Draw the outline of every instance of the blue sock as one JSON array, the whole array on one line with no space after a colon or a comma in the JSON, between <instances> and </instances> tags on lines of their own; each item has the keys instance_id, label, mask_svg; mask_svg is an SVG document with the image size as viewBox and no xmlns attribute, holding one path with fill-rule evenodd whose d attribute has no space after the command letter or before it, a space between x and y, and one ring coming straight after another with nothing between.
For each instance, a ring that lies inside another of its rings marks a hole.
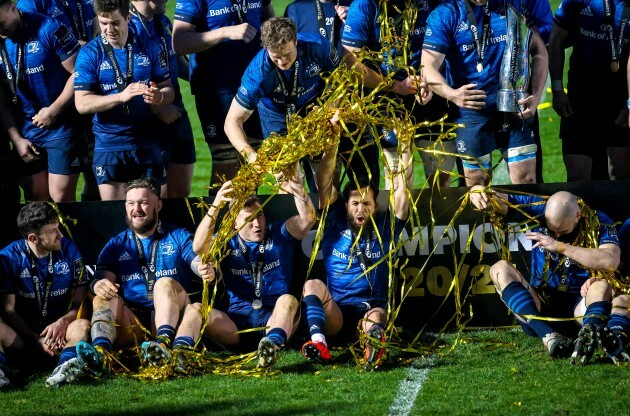
<instances>
[{"instance_id":1,"label":"blue sock","mask_svg":"<svg viewBox=\"0 0 630 416\"><path fill-rule=\"evenodd\" d=\"M77 357L76 349L75 345L71 347L65 347L61 352L58 362L57 366L59 366L73 358Z\"/></svg>"},{"instance_id":2,"label":"blue sock","mask_svg":"<svg viewBox=\"0 0 630 416\"><path fill-rule=\"evenodd\" d=\"M98 337L93 340L92 344L94 347L99 346L105 350L107 351L111 351L112 349L112 343L108 338L104 337Z\"/></svg>"},{"instance_id":3,"label":"blue sock","mask_svg":"<svg viewBox=\"0 0 630 416\"><path fill-rule=\"evenodd\" d=\"M4 353L0 351L0 368L6 361L6 357Z\"/></svg>"},{"instance_id":4,"label":"blue sock","mask_svg":"<svg viewBox=\"0 0 630 416\"><path fill-rule=\"evenodd\" d=\"M610 315L612 307L612 303L609 301L599 301L591 303L589 306L588 304L585 314L586 317L583 320L583 325L591 324L594 325L601 325L607 320Z\"/></svg>"},{"instance_id":5,"label":"blue sock","mask_svg":"<svg viewBox=\"0 0 630 416\"><path fill-rule=\"evenodd\" d=\"M620 336L625 345L628 342L630 333L630 318L622 314L612 313L610 316L610 320L608 321L607 326L612 332Z\"/></svg>"},{"instance_id":6,"label":"blue sock","mask_svg":"<svg viewBox=\"0 0 630 416\"><path fill-rule=\"evenodd\" d=\"M306 306L306 320L309 330L311 337L316 334L323 334L323 330L326 322L326 318L324 308L322 303L320 299L315 295L309 295L304 297L303 301Z\"/></svg>"},{"instance_id":7,"label":"blue sock","mask_svg":"<svg viewBox=\"0 0 630 416\"><path fill-rule=\"evenodd\" d=\"M539 312L536 307L535 300L526 288L519 282L512 282L503 289L501 296L503 301L513 313L523 316L525 315L540 316ZM552 327L542 320L532 319L527 321L528 324L541 339L549 333L555 332Z\"/></svg>"},{"instance_id":8,"label":"blue sock","mask_svg":"<svg viewBox=\"0 0 630 416\"><path fill-rule=\"evenodd\" d=\"M193 338L188 336L178 336L180 337L176 337L173 343L173 348L184 347L188 347L193 348L195 344L195 342Z\"/></svg>"},{"instance_id":9,"label":"blue sock","mask_svg":"<svg viewBox=\"0 0 630 416\"><path fill-rule=\"evenodd\" d=\"M168 325L161 325L157 330L156 337L158 342L168 347L172 345L175 334L175 327Z\"/></svg>"},{"instance_id":10,"label":"blue sock","mask_svg":"<svg viewBox=\"0 0 630 416\"><path fill-rule=\"evenodd\" d=\"M281 328L275 327L277 328L273 328L267 332L266 337L268 337L276 346L281 347L283 346L287 339L287 335L285 331Z\"/></svg>"}]
</instances>

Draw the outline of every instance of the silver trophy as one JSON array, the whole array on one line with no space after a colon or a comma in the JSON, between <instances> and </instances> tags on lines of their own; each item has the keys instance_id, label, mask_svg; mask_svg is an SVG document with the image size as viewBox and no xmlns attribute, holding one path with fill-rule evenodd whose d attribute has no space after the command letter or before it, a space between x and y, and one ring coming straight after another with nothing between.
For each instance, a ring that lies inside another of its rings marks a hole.
<instances>
[{"instance_id":1,"label":"silver trophy","mask_svg":"<svg viewBox=\"0 0 630 416\"><path fill-rule=\"evenodd\" d=\"M522 110L517 103L517 101L526 97L529 95L528 91L530 76L530 57L529 48L531 36L531 32L527 25L525 16L509 4L507 10L507 33L506 46L503 57L500 70L499 89L497 102L498 110L502 112L517 113Z\"/></svg>"}]
</instances>

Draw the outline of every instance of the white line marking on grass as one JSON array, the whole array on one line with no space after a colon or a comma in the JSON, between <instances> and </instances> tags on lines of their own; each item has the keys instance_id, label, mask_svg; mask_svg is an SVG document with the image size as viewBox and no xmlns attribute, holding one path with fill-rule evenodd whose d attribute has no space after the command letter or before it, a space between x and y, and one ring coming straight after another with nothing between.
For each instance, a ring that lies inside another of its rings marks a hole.
<instances>
[{"instance_id":1,"label":"white line marking on grass","mask_svg":"<svg viewBox=\"0 0 630 416\"><path fill-rule=\"evenodd\" d=\"M408 415L412 408L418 394L427 378L430 368L433 364L433 359L430 355L427 359L418 359L411 365L405 377L400 384L397 395L389 409L389 416L395 415L398 416Z\"/></svg>"}]
</instances>

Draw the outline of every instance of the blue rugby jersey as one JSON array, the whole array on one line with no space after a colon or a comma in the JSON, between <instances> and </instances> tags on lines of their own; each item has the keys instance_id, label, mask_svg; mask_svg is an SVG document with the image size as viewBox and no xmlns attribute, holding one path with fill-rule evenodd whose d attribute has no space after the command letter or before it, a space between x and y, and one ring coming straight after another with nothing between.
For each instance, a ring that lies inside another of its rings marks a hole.
<instances>
[{"instance_id":1,"label":"blue rugby jersey","mask_svg":"<svg viewBox=\"0 0 630 416\"><path fill-rule=\"evenodd\" d=\"M382 47L380 40L381 33L379 20L380 16L379 2L375 0L354 0L348 11L348 16L342 37L341 43L346 46L358 48L366 47L369 51L380 51ZM416 70L420 70L420 62L427 18L430 12L439 4L439 0L416 0L417 16L414 25L409 30L409 41L410 55L408 59L408 65ZM403 50L393 49L389 51L384 51L383 61L380 68L385 73L396 73L395 79L402 80L406 78L407 74L404 68L398 68L387 62L388 57L392 59L402 56ZM389 1L390 6L388 16L401 26L403 24L401 16L395 10L395 6L403 10L406 2L402 0Z\"/></svg>"},{"instance_id":2,"label":"blue rugby jersey","mask_svg":"<svg viewBox=\"0 0 630 416\"><path fill-rule=\"evenodd\" d=\"M34 13L39 13L58 20L69 28L77 39L88 41L92 39L94 34L93 22L96 17L93 4L93 0L69 0L65 2L61 0L18 0L16 4L19 9L25 12Z\"/></svg>"},{"instance_id":3,"label":"blue rugby jersey","mask_svg":"<svg viewBox=\"0 0 630 416\"><path fill-rule=\"evenodd\" d=\"M322 242L322 250L326 275L327 286L335 302L340 305L359 305L363 303L385 305L387 301L388 281L389 272L387 260L382 261L379 265L364 275L359 256L351 249L355 239L348 225L347 212L344 202L339 198L330 207L327 215ZM397 242L406 222L396 217L394 227L394 235L391 234L390 221L390 212L376 212L374 221L382 242L382 246L374 230L371 234L369 240L369 253L367 249L368 240L365 236L361 238L360 244L367 268L385 257L389 250L390 242Z\"/></svg>"},{"instance_id":4,"label":"blue rugby jersey","mask_svg":"<svg viewBox=\"0 0 630 416\"><path fill-rule=\"evenodd\" d=\"M296 0L287 5L284 16L290 18L296 25L297 33L319 33L325 36L333 45L339 54L339 43L344 24L337 16L335 8L336 2L332 1L322 2L318 0ZM318 10L316 6L316 1L319 1L323 15L324 21L325 34L320 32L320 26L318 20ZM352 1L341 1L340 6L349 6ZM333 33L335 39L331 39L331 32Z\"/></svg>"},{"instance_id":5,"label":"blue rugby jersey","mask_svg":"<svg viewBox=\"0 0 630 416\"><path fill-rule=\"evenodd\" d=\"M16 71L19 48L23 45L23 57L19 77L17 92L18 100L17 109L19 113L16 117L21 129L22 136L35 144L40 144L50 140L61 139L66 139L73 136L73 124L76 120L76 112L70 109L63 112L51 128L42 129L33 125L32 119L41 108L48 107L59 97L65 87L67 81L71 74L66 71L62 64L80 49L80 45L67 27L55 20L39 14L22 12L21 17L24 40L17 41L6 38L5 42L8 56L12 68L13 76L17 76ZM0 65L5 83L12 82L5 79L5 60L0 56Z\"/></svg>"},{"instance_id":6,"label":"blue rugby jersey","mask_svg":"<svg viewBox=\"0 0 630 416\"><path fill-rule=\"evenodd\" d=\"M31 329L41 331L47 325L54 322L67 313L70 307L72 299L72 291L80 285L87 284L88 276L85 272L83 259L76 244L66 236L61 239L61 250L52 252L53 271L52 284L49 291L49 297L46 316L42 318L41 310L35 290L35 283L33 279L32 258L36 261L36 275L43 284L40 284L40 296L44 303L47 284L51 281L47 279L49 260L48 256L41 258L31 257L26 247L26 240L22 239L14 241L0 251L0 286L5 293L16 294L15 310L17 314L25 320Z\"/></svg>"},{"instance_id":7,"label":"blue rugby jersey","mask_svg":"<svg viewBox=\"0 0 630 416\"><path fill-rule=\"evenodd\" d=\"M582 285L590 276L589 271L585 269L578 263L571 259L565 259L563 264L559 266L559 261L563 256L557 253L549 253L549 269L550 275L547 279L548 286L555 289L562 283L568 286L568 292L579 293ZM508 194L509 205L516 205L531 216L535 217L544 224L544 216L546 204L529 205L535 202L544 201L544 199L536 196ZM531 251L531 266L529 283L533 287L540 287L545 280L542 274L546 258L546 251L540 247ZM598 245L607 244L619 244L616 228L613 226L614 222L604 213L596 211L600 224ZM509 209L508 216L520 222L526 218L523 214L513 209ZM556 238L546 227L542 225L533 229L532 232L538 232Z\"/></svg>"},{"instance_id":8,"label":"blue rugby jersey","mask_svg":"<svg viewBox=\"0 0 630 416\"><path fill-rule=\"evenodd\" d=\"M579 105L582 110L590 112L593 108L593 103L597 103L596 107L599 111L617 114L623 108L628 97L626 70L628 56L627 45L623 47L619 62L620 70L614 74L610 69L612 55L610 39L608 35L603 1L596 2L580 0L563 0L555 13L553 20L560 28L571 32L572 50L569 62L567 89L573 106ZM624 0L609 0L614 13L612 21L616 46L620 35L619 33L624 5ZM630 24L626 24L623 36L626 45L630 34ZM593 80L597 80L597 88L591 88Z\"/></svg>"},{"instance_id":9,"label":"blue rugby jersey","mask_svg":"<svg viewBox=\"0 0 630 416\"><path fill-rule=\"evenodd\" d=\"M109 240L99 255L97 263L97 271L104 270L110 271L116 275L116 283L120 284L119 294L131 307L146 309L153 308L153 300L147 299L147 290L138 255L136 248L134 234L131 230L127 229ZM192 235L188 230L168 224L162 223L162 233L158 243L156 263L156 281L163 277L169 277L179 282L185 290L190 290L195 275L189 267L196 255L192 247ZM153 237L141 239L145 257L150 263L150 254Z\"/></svg>"},{"instance_id":10,"label":"blue rugby jersey","mask_svg":"<svg viewBox=\"0 0 630 416\"><path fill-rule=\"evenodd\" d=\"M129 114L125 114L121 104L107 111L96 113L93 120L93 130L95 137L95 150L100 152L133 150L151 147L157 145L154 130L157 118L151 112L150 105L145 103L142 96L137 96L128 102ZM113 68L99 36L91 41L80 50L75 67L74 91L91 91L101 95L109 95L117 93L118 89ZM136 31L133 25L130 25L128 35L132 42L133 50L133 76L130 82L141 82L147 84L152 81L158 84L168 79L169 75L165 62L160 61L159 48L144 35ZM127 48L114 49L115 56L122 73L127 73Z\"/></svg>"},{"instance_id":11,"label":"blue rugby jersey","mask_svg":"<svg viewBox=\"0 0 630 416\"><path fill-rule=\"evenodd\" d=\"M264 241L264 266L262 274L261 300L264 307L272 309L280 296L289 293L291 282L294 276L293 265L295 243L298 241L291 236L286 227L286 222L277 221L268 224ZM221 269L226 288L230 297L229 313L233 313L243 309L251 308L252 302L255 298L255 289L252 276L252 262L256 268L259 243L241 241L247 246L247 251L244 255L241 249L238 236L234 236L227 244L229 254L221 263Z\"/></svg>"},{"instance_id":12,"label":"blue rugby jersey","mask_svg":"<svg viewBox=\"0 0 630 416\"><path fill-rule=\"evenodd\" d=\"M172 22L164 15L158 15L153 18L158 20L163 30L164 43L167 49L170 76L176 95L173 104L183 109L183 100L178 76L179 70L178 56L173 49L172 44ZM155 24L153 20L149 22L143 22L139 15L131 14L130 25L134 26L136 32L148 34L148 40L156 45L161 52L164 46L161 39L163 37L157 32Z\"/></svg>"},{"instance_id":13,"label":"blue rugby jersey","mask_svg":"<svg viewBox=\"0 0 630 416\"><path fill-rule=\"evenodd\" d=\"M324 82L320 75L324 71L332 71L339 64L339 57L330 53L330 42L320 34L303 33L298 35L297 52L297 61L299 65L297 84L298 91L295 103L296 109L299 110L314 102L324 88ZM269 60L268 50L261 50L252 61L243 75L241 85L235 98L238 103L245 108L253 111L260 102L269 110L282 115L286 114L286 96L279 87L280 82L274 69L275 65ZM295 63L290 69L282 71L287 81L287 88L291 91L292 85L288 85L295 68Z\"/></svg>"},{"instance_id":14,"label":"blue rugby jersey","mask_svg":"<svg viewBox=\"0 0 630 416\"><path fill-rule=\"evenodd\" d=\"M241 41L225 40L211 48L204 51L190 54L190 65L189 63L191 91L193 95L212 92L217 93L236 93L241 78L248 64L261 48L260 31L262 20L262 12L265 6L270 4L272 0L247 0L248 7L247 22L259 31L257 36L248 43ZM195 25L198 32L204 32L240 24L238 15L231 0L177 0L175 8L174 19Z\"/></svg>"},{"instance_id":15,"label":"blue rugby jersey","mask_svg":"<svg viewBox=\"0 0 630 416\"><path fill-rule=\"evenodd\" d=\"M482 72L477 72L476 66L478 55L468 19L464 0L445 0L432 11L427 19L423 48L445 54L449 67L453 89L472 83L477 83L476 89L484 90L487 96L486 105L482 111L460 108L461 119L474 120L485 119L496 112L496 103L499 86L499 72L506 44L506 3L502 0L489 0L489 9L490 17L488 42L485 47ZM548 2L539 0L507 0L526 15L530 24L536 24L543 40L547 41L551 25L551 11ZM485 6L471 5L478 26L480 39L486 17L484 13Z\"/></svg>"}]
</instances>

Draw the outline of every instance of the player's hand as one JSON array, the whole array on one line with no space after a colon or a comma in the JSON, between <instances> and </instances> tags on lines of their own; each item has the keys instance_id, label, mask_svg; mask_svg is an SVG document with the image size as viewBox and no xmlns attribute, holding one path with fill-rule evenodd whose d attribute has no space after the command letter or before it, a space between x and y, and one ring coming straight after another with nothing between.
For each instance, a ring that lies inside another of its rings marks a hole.
<instances>
[{"instance_id":1,"label":"player's hand","mask_svg":"<svg viewBox=\"0 0 630 416\"><path fill-rule=\"evenodd\" d=\"M213 282L214 281L216 276L215 271L215 269L212 263L208 262L209 263L202 263L200 264L198 269L199 275L203 280L209 283Z\"/></svg>"},{"instance_id":2,"label":"player's hand","mask_svg":"<svg viewBox=\"0 0 630 416\"><path fill-rule=\"evenodd\" d=\"M54 356L54 351L47 343L46 345L46 341L44 337L40 337L38 340L38 344L41 348L43 352L51 356Z\"/></svg>"},{"instance_id":3,"label":"player's hand","mask_svg":"<svg viewBox=\"0 0 630 416\"><path fill-rule=\"evenodd\" d=\"M410 95L414 95L418 93L418 89L420 84L420 77L416 76L409 76L402 81L394 80L390 91L402 96Z\"/></svg>"},{"instance_id":4,"label":"player's hand","mask_svg":"<svg viewBox=\"0 0 630 416\"><path fill-rule=\"evenodd\" d=\"M107 300L110 300L118 296L118 289L120 286L119 284L115 284L107 279L100 279L94 286L94 293L98 296L100 296Z\"/></svg>"},{"instance_id":5,"label":"player's hand","mask_svg":"<svg viewBox=\"0 0 630 416\"><path fill-rule=\"evenodd\" d=\"M595 277L591 277L584 282L580 289L580 295L585 298L587 295L588 290L593 283L597 280Z\"/></svg>"},{"instance_id":6,"label":"player's hand","mask_svg":"<svg viewBox=\"0 0 630 416\"><path fill-rule=\"evenodd\" d=\"M491 197L486 191L486 187L482 185L476 185L471 188L469 192L470 200L471 204L476 208L480 210L486 210L490 207L492 202Z\"/></svg>"},{"instance_id":7,"label":"player's hand","mask_svg":"<svg viewBox=\"0 0 630 416\"><path fill-rule=\"evenodd\" d=\"M473 83L471 84L467 84L455 90L455 95L447 98L452 102L455 103L458 107L479 110L485 106L485 100L487 97L484 91L474 88L479 84Z\"/></svg>"},{"instance_id":8,"label":"player's hand","mask_svg":"<svg viewBox=\"0 0 630 416\"><path fill-rule=\"evenodd\" d=\"M122 103L127 103L133 99L134 97L143 95L149 87L142 83L134 82L126 86L126 89L119 93L119 101Z\"/></svg>"},{"instance_id":9,"label":"player's hand","mask_svg":"<svg viewBox=\"0 0 630 416\"><path fill-rule=\"evenodd\" d=\"M154 114L164 123L168 125L173 123L182 116L182 111L176 106L172 104L169 104L165 106L156 107L152 107Z\"/></svg>"},{"instance_id":10,"label":"player's hand","mask_svg":"<svg viewBox=\"0 0 630 416\"><path fill-rule=\"evenodd\" d=\"M65 319L61 318L49 325L40 333L40 337L44 337L44 343L53 349L63 348L66 342L65 338L68 325L69 325Z\"/></svg>"},{"instance_id":11,"label":"player's hand","mask_svg":"<svg viewBox=\"0 0 630 416\"><path fill-rule=\"evenodd\" d=\"M39 159L40 153L37 147L31 142L27 139L23 138L13 140L14 146L20 157L24 162L29 163Z\"/></svg>"},{"instance_id":12,"label":"player's hand","mask_svg":"<svg viewBox=\"0 0 630 416\"><path fill-rule=\"evenodd\" d=\"M157 106L162 104L164 100L164 94L155 83L156 82L150 81L150 85L143 93L143 98L146 103L153 106Z\"/></svg>"},{"instance_id":13,"label":"player's hand","mask_svg":"<svg viewBox=\"0 0 630 416\"><path fill-rule=\"evenodd\" d=\"M242 23L242 24L226 27L224 28L225 32L224 38L231 40L242 40L246 43L250 42L255 38L258 31L256 28L248 23Z\"/></svg>"},{"instance_id":14,"label":"player's hand","mask_svg":"<svg viewBox=\"0 0 630 416\"><path fill-rule=\"evenodd\" d=\"M36 115L32 117L32 121L35 126L42 129L52 127L57 119L57 113L49 107L42 107Z\"/></svg>"},{"instance_id":15,"label":"player's hand","mask_svg":"<svg viewBox=\"0 0 630 416\"><path fill-rule=\"evenodd\" d=\"M336 13L340 20L344 23L346 22L346 20L348 12L348 6L344 6L336 5L335 8Z\"/></svg>"},{"instance_id":16,"label":"player's hand","mask_svg":"<svg viewBox=\"0 0 630 416\"><path fill-rule=\"evenodd\" d=\"M535 241L535 243L532 247L532 250L536 248L541 247L545 250L554 253L558 251L558 241L547 235L537 232L533 232L527 231L525 236L528 240Z\"/></svg>"},{"instance_id":17,"label":"player's hand","mask_svg":"<svg viewBox=\"0 0 630 416\"><path fill-rule=\"evenodd\" d=\"M212 204L218 208L222 207L225 203L229 203L233 200L227 195L233 191L232 185L232 181L225 181L218 191Z\"/></svg>"},{"instance_id":18,"label":"player's hand","mask_svg":"<svg viewBox=\"0 0 630 416\"><path fill-rule=\"evenodd\" d=\"M530 95L516 102L522 110L515 114L522 119L527 119L532 117L536 114L537 108L540 102L540 98L534 95Z\"/></svg>"},{"instance_id":19,"label":"player's hand","mask_svg":"<svg viewBox=\"0 0 630 416\"><path fill-rule=\"evenodd\" d=\"M433 92L424 78L423 77L418 85L418 92L416 95L416 101L421 105L425 105L431 100L433 96Z\"/></svg>"},{"instance_id":20,"label":"player's hand","mask_svg":"<svg viewBox=\"0 0 630 416\"><path fill-rule=\"evenodd\" d=\"M574 113L569 99L566 93L562 90L563 91L553 91L552 96L552 106L554 110L561 117L566 118L572 116Z\"/></svg>"}]
</instances>

